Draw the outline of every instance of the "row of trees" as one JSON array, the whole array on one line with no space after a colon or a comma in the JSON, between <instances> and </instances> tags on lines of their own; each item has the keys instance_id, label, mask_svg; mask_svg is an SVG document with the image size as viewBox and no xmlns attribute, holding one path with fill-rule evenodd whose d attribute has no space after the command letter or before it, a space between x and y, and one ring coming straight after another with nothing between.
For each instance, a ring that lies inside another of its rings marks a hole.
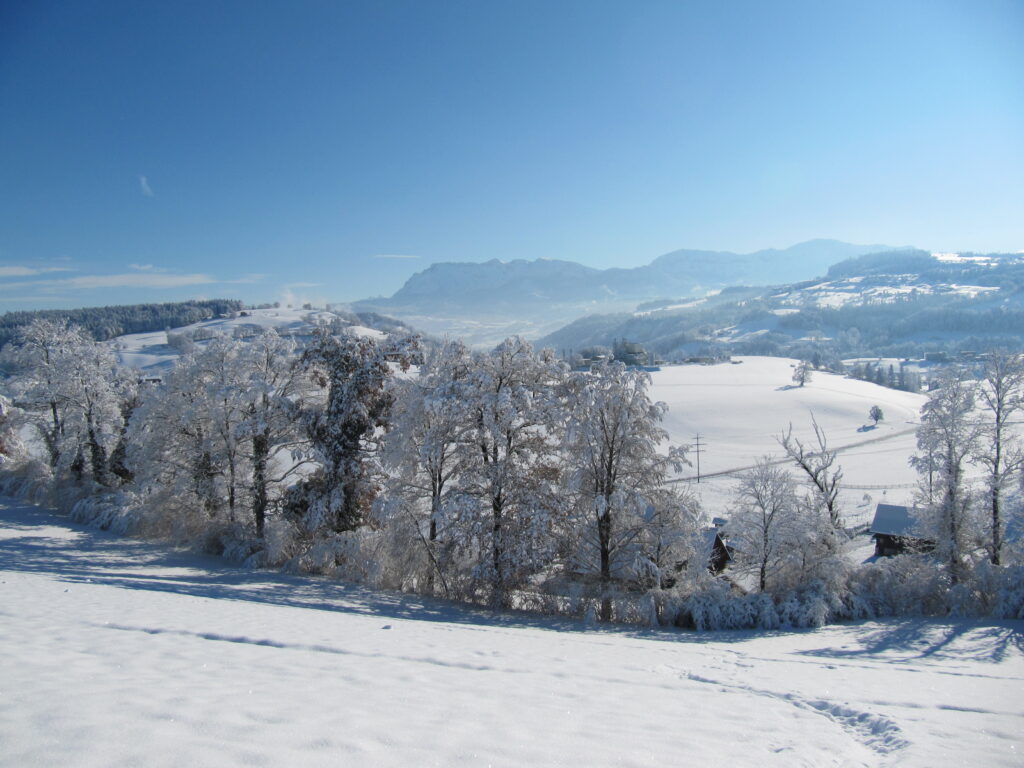
<instances>
[{"instance_id":1,"label":"row of trees","mask_svg":"<svg viewBox=\"0 0 1024 768\"><path fill-rule=\"evenodd\" d=\"M658 450L668 437L658 426L665 406L650 402L647 375L606 362L591 373L572 373L549 352L537 352L521 339L510 339L488 353L473 353L457 341L424 350L412 336L379 341L323 329L299 350L294 341L267 330L245 341L220 336L184 354L159 386L141 384L118 367L108 346L89 339L79 328L37 320L4 352L7 384L22 420L39 440L55 482L74 485L84 493L117 494L157 516L164 529L229 533L265 563L289 559L303 567L371 570L379 582L510 606L514 593L563 579L588 584L602 593L601 615L611 619L613 589L660 583L691 557L699 513L693 501L664 483L670 470L686 459L680 450Z\"/></svg>"},{"instance_id":2,"label":"row of trees","mask_svg":"<svg viewBox=\"0 0 1024 768\"><path fill-rule=\"evenodd\" d=\"M406 589L506 607L523 604L524 595L588 596L600 619L623 618L619 597L679 600L677 613L700 626L772 625L788 594L815 586L814 610L786 614L808 623L888 611L888 598L869 605L861 593L880 578L877 571L857 571L845 554L848 538L840 506L842 468L817 423L807 444L789 430L778 437L784 459L766 457L740 479L724 532L732 549L735 570L751 579L713 578L707 569L710 544L699 507L682 486L667 482L687 459L660 427L666 406L650 401L648 375L609 361L583 373L513 337L489 352L473 352L457 341L425 349L415 337L365 338L326 327L302 344L267 330L245 340L219 336L183 354L160 385L142 384L117 366L110 349L73 327L42 320L32 323L2 354L8 400L0 399L0 454L17 455L19 435L32 435L26 452L41 455L48 482L92 503L107 504L156 532L205 542L254 563L333 573L385 587ZM1024 466L1024 455L1010 425L1023 406L1020 357L994 355L980 383L954 374L933 392L923 411L916 465L923 477L921 504L943 560L927 572L947 572L955 583L968 579L982 545L993 566L1005 562L1006 498ZM966 477L969 464L985 469L985 493L971 492ZM731 619L708 619L710 604L747 606ZM741 584L769 602L743 603ZM991 524L978 525L983 502ZM889 575L897 590L907 576Z\"/></svg>"},{"instance_id":3,"label":"row of trees","mask_svg":"<svg viewBox=\"0 0 1024 768\"><path fill-rule=\"evenodd\" d=\"M157 331L172 327L180 327L221 315L241 311L242 305L241 301L228 299L213 299L170 303L126 305L60 310L40 310L7 312L0 316L0 347L17 339L20 331L39 319L56 324L72 324L82 329L93 338L99 340L111 339L119 335Z\"/></svg>"},{"instance_id":4,"label":"row of trees","mask_svg":"<svg viewBox=\"0 0 1024 768\"><path fill-rule=\"evenodd\" d=\"M993 353L987 356L979 379L970 378L963 369L949 369L944 372L923 408L917 436L918 454L910 460L922 477L920 500L923 533L938 544L939 552L947 562L953 581L961 579L979 545L984 547L992 565L1003 563L1007 524L1006 497L1020 479L1024 463L1024 451L1016 425L1024 407L1024 362L1019 354ZM981 489L976 488L969 480L972 467L981 472Z\"/></svg>"}]
</instances>

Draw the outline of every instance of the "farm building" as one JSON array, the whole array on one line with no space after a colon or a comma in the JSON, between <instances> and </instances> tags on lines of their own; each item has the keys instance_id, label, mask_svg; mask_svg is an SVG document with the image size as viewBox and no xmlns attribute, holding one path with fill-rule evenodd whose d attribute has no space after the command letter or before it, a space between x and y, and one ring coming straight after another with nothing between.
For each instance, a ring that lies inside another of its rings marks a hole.
<instances>
[{"instance_id":1,"label":"farm building","mask_svg":"<svg viewBox=\"0 0 1024 768\"><path fill-rule=\"evenodd\" d=\"M729 549L721 537L717 529L712 527L705 530L702 535L704 539L703 551L708 552L707 569L714 574L720 574L732 559Z\"/></svg>"},{"instance_id":2,"label":"farm building","mask_svg":"<svg viewBox=\"0 0 1024 768\"><path fill-rule=\"evenodd\" d=\"M934 543L921 535L918 529L918 523L909 507L905 506L879 503L876 508L874 518L869 530L875 542L875 556L888 556L912 552L929 551L934 548Z\"/></svg>"}]
</instances>

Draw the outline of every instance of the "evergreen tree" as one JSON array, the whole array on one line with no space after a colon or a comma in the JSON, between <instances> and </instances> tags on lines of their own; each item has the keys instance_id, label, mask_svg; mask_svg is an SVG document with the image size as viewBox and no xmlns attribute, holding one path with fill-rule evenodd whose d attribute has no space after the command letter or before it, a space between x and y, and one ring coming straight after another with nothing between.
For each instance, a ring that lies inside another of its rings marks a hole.
<instances>
[{"instance_id":1,"label":"evergreen tree","mask_svg":"<svg viewBox=\"0 0 1024 768\"><path fill-rule=\"evenodd\" d=\"M311 532L325 529L337 531L352 530L364 521L380 488L380 476L370 462L377 455L380 437L389 425L393 395L387 384L394 373L389 360L404 370L413 362L419 343L413 338L378 341L345 333L334 335L322 328L301 356L302 364L324 393L324 405L307 411L305 425L318 470L293 488L288 495L288 508Z\"/></svg>"}]
</instances>

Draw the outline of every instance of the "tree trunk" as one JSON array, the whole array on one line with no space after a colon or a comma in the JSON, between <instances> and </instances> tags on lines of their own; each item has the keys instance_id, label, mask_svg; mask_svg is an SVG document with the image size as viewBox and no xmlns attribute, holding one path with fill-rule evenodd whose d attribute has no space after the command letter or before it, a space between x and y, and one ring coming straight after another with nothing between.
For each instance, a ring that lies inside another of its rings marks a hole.
<instances>
[{"instance_id":1,"label":"tree trunk","mask_svg":"<svg viewBox=\"0 0 1024 768\"><path fill-rule=\"evenodd\" d=\"M229 472L228 501L229 513L229 518L231 522L235 522L236 492L236 462L233 450L228 456Z\"/></svg>"},{"instance_id":2,"label":"tree trunk","mask_svg":"<svg viewBox=\"0 0 1024 768\"><path fill-rule=\"evenodd\" d=\"M91 413L88 416L88 425L87 429L90 455L90 464L93 477L96 482L104 486L108 485L107 476L107 458L105 449L99 442L96 432Z\"/></svg>"},{"instance_id":3,"label":"tree trunk","mask_svg":"<svg viewBox=\"0 0 1024 768\"><path fill-rule=\"evenodd\" d=\"M996 413L995 452L993 464L991 495L992 531L992 541L991 562L995 565L1001 565L1001 517L1002 451L1002 434L1001 413Z\"/></svg>"},{"instance_id":4,"label":"tree trunk","mask_svg":"<svg viewBox=\"0 0 1024 768\"><path fill-rule=\"evenodd\" d=\"M610 622L612 617L612 601L609 592L611 580L611 511L609 501L605 498L605 505L604 514L598 518L598 527L600 554L600 578L602 594L600 616L601 621Z\"/></svg>"},{"instance_id":5,"label":"tree trunk","mask_svg":"<svg viewBox=\"0 0 1024 768\"><path fill-rule=\"evenodd\" d=\"M265 433L253 434L252 442L253 450L253 485L254 489L253 510L257 538L263 539L265 530L265 519L268 502L267 477L267 463L269 452L269 440Z\"/></svg>"},{"instance_id":6,"label":"tree trunk","mask_svg":"<svg viewBox=\"0 0 1024 768\"><path fill-rule=\"evenodd\" d=\"M993 543L991 557L992 564L997 565L1001 565L1001 548L1002 544L1001 533L1001 495L998 486L992 490L992 514L993 536Z\"/></svg>"},{"instance_id":7,"label":"tree trunk","mask_svg":"<svg viewBox=\"0 0 1024 768\"><path fill-rule=\"evenodd\" d=\"M504 609L508 607L507 585L503 571L504 551L502 539L502 525L503 501L500 493L492 499L492 513L493 517L492 532L492 565L494 569L494 579L493 586L494 590L493 601L497 607Z\"/></svg>"},{"instance_id":8,"label":"tree trunk","mask_svg":"<svg viewBox=\"0 0 1024 768\"><path fill-rule=\"evenodd\" d=\"M56 401L51 400L50 403L53 425L45 442L49 455L51 468L56 467L59 461L60 455L60 438L63 432L63 426L59 417L59 413Z\"/></svg>"}]
</instances>

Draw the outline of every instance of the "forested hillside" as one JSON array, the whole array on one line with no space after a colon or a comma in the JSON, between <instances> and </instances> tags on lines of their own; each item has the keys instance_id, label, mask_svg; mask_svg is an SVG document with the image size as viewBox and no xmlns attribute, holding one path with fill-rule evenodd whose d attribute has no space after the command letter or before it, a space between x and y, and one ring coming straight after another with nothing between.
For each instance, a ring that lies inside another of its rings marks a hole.
<instances>
[{"instance_id":1,"label":"forested hillside","mask_svg":"<svg viewBox=\"0 0 1024 768\"><path fill-rule=\"evenodd\" d=\"M94 340L103 341L125 334L155 331L187 325L224 314L241 310L243 305L241 301L230 299L212 299L170 303L158 303L99 307L62 310L43 310L8 312L0 316L0 347L15 338L19 329L30 324L37 319L71 323L84 329Z\"/></svg>"}]
</instances>

